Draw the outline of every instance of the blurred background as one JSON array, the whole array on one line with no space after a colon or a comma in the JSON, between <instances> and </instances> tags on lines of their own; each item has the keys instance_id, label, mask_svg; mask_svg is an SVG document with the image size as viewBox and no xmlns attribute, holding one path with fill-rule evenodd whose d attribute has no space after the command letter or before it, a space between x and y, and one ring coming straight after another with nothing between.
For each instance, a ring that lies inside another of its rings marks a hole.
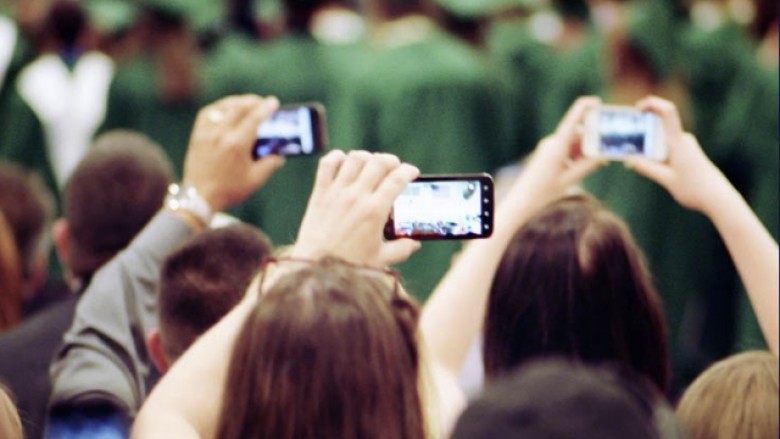
<instances>
[{"instance_id":1,"label":"blurred background","mask_svg":"<svg viewBox=\"0 0 780 439\"><path fill-rule=\"evenodd\" d=\"M162 145L180 171L190 131L198 108L227 94L252 93L277 96L284 103L318 101L326 105L330 148L389 151L418 166L423 173L490 172L498 176L512 175L525 155L550 131L578 95L597 94L607 103L629 105L651 93L677 102L687 128L753 207L776 240L778 229L778 14L775 0L4 0L0 4L0 157L38 172L56 195L96 134L115 128L137 129ZM713 227L701 215L683 210L661 189L614 163L588 179L583 185L626 220L644 252L666 307L676 380L672 397L708 364L735 351L764 345L732 264ZM233 214L264 229L278 245L289 244L295 236L312 184L317 157L291 158L261 192L233 210ZM422 250L399 268L411 292L424 302L462 243L450 242L425 243ZM52 256L50 277L63 275Z\"/></svg>"}]
</instances>

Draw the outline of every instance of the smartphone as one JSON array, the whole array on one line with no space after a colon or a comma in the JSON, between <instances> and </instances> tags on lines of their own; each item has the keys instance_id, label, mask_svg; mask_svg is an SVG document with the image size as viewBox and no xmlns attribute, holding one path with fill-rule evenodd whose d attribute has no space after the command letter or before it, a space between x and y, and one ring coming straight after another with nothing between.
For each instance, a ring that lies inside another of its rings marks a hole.
<instances>
[{"instance_id":1,"label":"smartphone","mask_svg":"<svg viewBox=\"0 0 780 439\"><path fill-rule=\"evenodd\" d=\"M422 176L410 183L396 199L384 230L385 239L409 238L420 240L457 240L487 238L493 233L494 187L492 176L485 174L462 174L460 175L432 175Z\"/></svg>"},{"instance_id":2,"label":"smartphone","mask_svg":"<svg viewBox=\"0 0 780 439\"><path fill-rule=\"evenodd\" d=\"M662 161L666 159L667 152L663 129L659 117L651 112L641 112L632 107L614 106L604 106L587 112L585 120L585 130L582 146L582 152L584 156L605 158L613 160L620 160L630 156L644 156L651 159Z\"/></svg>"},{"instance_id":3,"label":"smartphone","mask_svg":"<svg viewBox=\"0 0 780 439\"><path fill-rule=\"evenodd\" d=\"M252 149L252 156L254 160L273 154L289 156L297 156L312 155L322 151L326 148L327 138L325 126L325 110L323 105L318 103L284 105L258 127L256 140Z\"/></svg>"}]
</instances>

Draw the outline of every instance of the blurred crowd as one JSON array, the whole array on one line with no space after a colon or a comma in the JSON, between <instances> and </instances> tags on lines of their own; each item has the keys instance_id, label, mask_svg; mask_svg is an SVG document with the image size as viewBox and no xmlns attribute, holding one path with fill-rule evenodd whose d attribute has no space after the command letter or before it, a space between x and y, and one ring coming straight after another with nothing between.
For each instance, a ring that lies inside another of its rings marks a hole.
<instances>
[{"instance_id":1,"label":"blurred crowd","mask_svg":"<svg viewBox=\"0 0 780 439\"><path fill-rule=\"evenodd\" d=\"M46 0L3 0L0 4L0 158L37 173L54 198L37 221L61 215L65 184L98 135L117 129L133 130L160 144L173 166L173 181L183 176L188 142L199 109L223 96L248 93L275 96L284 104L317 101L325 105L330 148L390 152L426 173L495 172L516 167L557 124L576 97L595 94L609 104L632 105L647 95L660 96L678 105L685 128L698 138L707 155L740 192L776 240L778 231L780 114L778 5L776 0ZM676 395L707 366L733 352L765 345L728 253L711 223L700 214L680 208L666 190L614 163L581 184L625 221L645 255L665 309L673 370L672 395ZM315 178L317 157L291 158L262 189L228 211L236 217L263 229L277 246L293 243ZM410 292L423 303L450 265L460 242L429 243L398 268ZM19 261L26 278L39 271L36 288L63 298L62 288L40 286L71 282L53 254L37 272L27 260ZM26 291L23 307L9 318L10 326L44 308L45 296ZM51 252L50 237L32 245Z\"/></svg>"}]
</instances>

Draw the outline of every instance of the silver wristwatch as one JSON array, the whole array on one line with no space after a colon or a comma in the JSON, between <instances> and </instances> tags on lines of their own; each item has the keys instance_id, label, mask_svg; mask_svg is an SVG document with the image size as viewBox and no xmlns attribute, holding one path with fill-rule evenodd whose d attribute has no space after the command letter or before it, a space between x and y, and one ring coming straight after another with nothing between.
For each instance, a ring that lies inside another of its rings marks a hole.
<instances>
[{"instance_id":1,"label":"silver wristwatch","mask_svg":"<svg viewBox=\"0 0 780 439\"><path fill-rule=\"evenodd\" d=\"M189 212L201 221L204 226L208 226L214 214L209 204L197 191L193 186L186 184L180 184L174 183L168 186L168 193L165 200L165 206L174 211L183 210Z\"/></svg>"}]
</instances>

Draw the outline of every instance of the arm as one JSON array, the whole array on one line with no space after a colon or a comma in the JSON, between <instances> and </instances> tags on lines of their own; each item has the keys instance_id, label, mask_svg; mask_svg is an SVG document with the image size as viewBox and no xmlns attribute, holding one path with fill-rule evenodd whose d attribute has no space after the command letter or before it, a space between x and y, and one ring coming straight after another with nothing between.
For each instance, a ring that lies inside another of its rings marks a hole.
<instances>
[{"instance_id":1,"label":"arm","mask_svg":"<svg viewBox=\"0 0 780 439\"><path fill-rule=\"evenodd\" d=\"M146 382L152 367L142 340L145 334L156 325L156 292L161 264L167 255L204 226L195 216L183 210L174 212L164 211L158 214L125 251L98 271L79 303L73 325L65 337L65 344L52 367L53 389L52 405L71 405L99 400L107 400L132 416L145 398ZM185 166L185 182L195 187L213 210L220 210L240 201L265 181L283 161L278 156L252 163L249 150L257 125L279 105L275 100L263 101L254 96L225 98L201 111L192 134ZM225 119L217 123L203 114L216 109Z\"/></svg>"},{"instance_id":2,"label":"arm","mask_svg":"<svg viewBox=\"0 0 780 439\"><path fill-rule=\"evenodd\" d=\"M627 161L627 165L667 189L681 206L703 213L713 224L724 241L746 290L770 350L776 355L780 354L779 296L780 257L777 244L743 198L728 180L706 156L695 138L683 131L677 111L672 103L655 97L650 97L637 104L642 109L656 112L661 118L666 133L669 156L667 163L659 163L639 158Z\"/></svg>"},{"instance_id":3,"label":"arm","mask_svg":"<svg viewBox=\"0 0 780 439\"><path fill-rule=\"evenodd\" d=\"M419 171L414 167L400 163L397 157L386 154L371 154L364 151L353 151L349 155L335 149L320 160L314 187L299 233L298 240L292 250L292 257L317 258L327 255L334 255L354 263L382 266L405 260L420 244L409 239L383 243L382 230L393 201L406 185L418 175ZM158 384L140 411L133 429L133 437L214 437L219 421L227 372L234 342L246 318L255 306L258 286L255 282L249 289L244 300L225 317L194 343ZM198 398L193 398L190 389L197 382ZM265 273L265 285L272 283L271 274Z\"/></svg>"},{"instance_id":4,"label":"arm","mask_svg":"<svg viewBox=\"0 0 780 439\"><path fill-rule=\"evenodd\" d=\"M525 168L495 212L493 236L489 239L476 241L467 245L438 285L424 306L421 318L421 329L433 357L453 375L457 375L474 338L480 331L483 322L487 300L494 273L506 247L518 228L540 209L563 193L599 166L599 161L582 157L578 153L580 135L579 128L587 111L600 103L596 98L580 98L572 106L562 120L554 133L541 141L532 154Z\"/></svg>"}]
</instances>

